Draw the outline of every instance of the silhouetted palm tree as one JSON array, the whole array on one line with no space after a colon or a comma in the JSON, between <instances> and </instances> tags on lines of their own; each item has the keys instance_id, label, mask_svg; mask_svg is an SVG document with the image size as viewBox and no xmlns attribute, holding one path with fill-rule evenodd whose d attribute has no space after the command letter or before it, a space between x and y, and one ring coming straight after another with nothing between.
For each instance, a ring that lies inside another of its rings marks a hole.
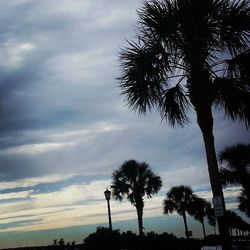
<instances>
[{"instance_id":1,"label":"silhouetted palm tree","mask_svg":"<svg viewBox=\"0 0 250 250\"><path fill-rule=\"evenodd\" d=\"M216 220L216 218L215 213L213 208L211 207L212 208L207 211L207 216L208 222L214 229L214 233L216 236L216 223L217 225Z\"/></svg>"},{"instance_id":2,"label":"silhouetted palm tree","mask_svg":"<svg viewBox=\"0 0 250 250\"><path fill-rule=\"evenodd\" d=\"M249 169L250 159L250 144L237 144L227 147L219 153L219 159L221 163L226 163L225 167L221 167L220 170L222 181L225 184L240 184L243 188L250 205L250 173Z\"/></svg>"},{"instance_id":3,"label":"silhouetted palm tree","mask_svg":"<svg viewBox=\"0 0 250 250\"><path fill-rule=\"evenodd\" d=\"M199 197L195 196L191 204L190 205L189 214L192 216L202 224L203 233L204 237L204 239L206 238L206 234L204 222L204 218L209 215L211 208L211 204L204 199Z\"/></svg>"},{"instance_id":4,"label":"silhouetted palm tree","mask_svg":"<svg viewBox=\"0 0 250 250\"><path fill-rule=\"evenodd\" d=\"M111 186L112 190L112 196L116 199L122 200L125 195L129 201L136 207L138 219L139 233L141 236L143 233L143 212L144 204L143 197L151 198L155 193L156 195L162 186L161 177L153 172L148 164L144 162L141 163L134 160L128 160L123 163L119 169L113 172L112 177L113 181Z\"/></svg>"},{"instance_id":5,"label":"silhouetted palm tree","mask_svg":"<svg viewBox=\"0 0 250 250\"><path fill-rule=\"evenodd\" d=\"M189 234L186 217L186 214L189 210L193 201L194 197L193 191L192 190L189 186L185 186L181 185L182 186L176 186L171 188L169 192L167 193L167 197L163 202L163 210L164 214L167 214L172 213L176 211L177 213L183 217L186 237L189 238Z\"/></svg>"},{"instance_id":6,"label":"silhouetted palm tree","mask_svg":"<svg viewBox=\"0 0 250 250\"><path fill-rule=\"evenodd\" d=\"M226 115L233 120L240 120L250 125L250 103L249 82L241 81L242 77L235 73L226 75L225 64L232 61L223 59L237 56L248 48L250 32L249 12L250 14L249 2L242 0L237 1L227 0L159 0L145 1L138 13L139 17L139 26L137 34L137 40L129 42L127 47L120 53L121 70L120 85L122 92L131 108L136 109L142 114L154 107L158 108L163 118L167 119L171 125L185 125L188 121L187 112L190 108L194 109L197 116L197 121L203 136L213 197L220 196L225 209L223 194L219 173L214 142L213 129L213 120L212 105L225 111ZM229 233L224 216L218 218L218 224L222 239L222 246L228 243Z\"/></svg>"}]
</instances>

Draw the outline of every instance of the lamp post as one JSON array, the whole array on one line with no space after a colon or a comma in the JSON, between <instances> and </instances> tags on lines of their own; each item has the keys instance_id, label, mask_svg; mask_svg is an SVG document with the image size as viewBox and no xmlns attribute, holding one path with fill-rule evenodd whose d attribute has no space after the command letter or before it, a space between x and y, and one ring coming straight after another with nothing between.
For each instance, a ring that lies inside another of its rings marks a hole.
<instances>
[{"instance_id":1,"label":"lamp post","mask_svg":"<svg viewBox=\"0 0 250 250\"><path fill-rule=\"evenodd\" d=\"M110 201L109 203L111 196L111 190L110 192L107 188L105 192L104 190L104 194L107 201L108 209L109 226L110 231L112 231L112 227L111 216L110 205Z\"/></svg>"}]
</instances>

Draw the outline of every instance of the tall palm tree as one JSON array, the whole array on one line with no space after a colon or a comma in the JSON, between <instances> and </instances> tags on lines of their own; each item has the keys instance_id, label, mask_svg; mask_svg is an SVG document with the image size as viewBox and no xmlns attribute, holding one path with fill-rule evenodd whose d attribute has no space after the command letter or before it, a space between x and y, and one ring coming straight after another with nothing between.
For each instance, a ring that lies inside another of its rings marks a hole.
<instances>
[{"instance_id":1,"label":"tall palm tree","mask_svg":"<svg viewBox=\"0 0 250 250\"><path fill-rule=\"evenodd\" d=\"M204 199L199 197L195 196L192 203L191 202L191 206L189 210L189 214L192 216L202 224L203 234L204 236L204 240L206 237L206 233L204 221L205 217L209 216L210 214L211 208L211 204Z\"/></svg>"},{"instance_id":2,"label":"tall palm tree","mask_svg":"<svg viewBox=\"0 0 250 250\"><path fill-rule=\"evenodd\" d=\"M225 184L240 184L242 187L244 191L246 197L250 205L250 168L249 170L250 164L250 144L243 144L237 143L239 144L232 145L227 147L219 153L219 159L221 163L225 163L225 167L221 167L220 170L222 181Z\"/></svg>"},{"instance_id":3,"label":"tall palm tree","mask_svg":"<svg viewBox=\"0 0 250 250\"><path fill-rule=\"evenodd\" d=\"M134 160L128 160L123 163L119 169L114 171L112 175L112 179L113 179L111 187L112 189L112 195L115 199L122 200L125 195L127 198L136 208L138 220L139 234L142 235L143 233L143 212L144 204L143 197L151 198L153 195L158 193L162 185L161 177L153 172L148 164L144 162L141 163Z\"/></svg>"},{"instance_id":4,"label":"tall palm tree","mask_svg":"<svg viewBox=\"0 0 250 250\"><path fill-rule=\"evenodd\" d=\"M186 213L188 213L194 198L194 195L192 189L188 186L181 185L181 186L173 186L167 194L167 198L163 200L163 213L166 214L172 213L176 211L177 213L183 217L185 232L186 237L189 238L189 233L187 224Z\"/></svg>"},{"instance_id":5,"label":"tall palm tree","mask_svg":"<svg viewBox=\"0 0 250 250\"><path fill-rule=\"evenodd\" d=\"M246 125L250 125L250 104L249 81L243 81L241 75L236 73L227 73L225 66L231 60L224 60L234 57L248 49L248 44L250 36L250 9L248 1L244 0L235 1L231 0L153 0L144 2L138 12L139 18L139 25L137 33L137 40L130 41L120 54L121 76L118 78L122 92L131 108L135 109L143 114L154 107L158 108L161 114L172 126L179 125L183 126L189 121L187 112L193 107L197 117L197 121L203 136L212 191L214 197L220 197L225 211L225 205L216 156L213 131L213 106L225 111L226 115L233 120L243 121ZM226 223L225 216L217 217L223 248L231 248L228 244L229 232ZM235 70L231 66L229 70Z\"/></svg>"},{"instance_id":6,"label":"tall palm tree","mask_svg":"<svg viewBox=\"0 0 250 250\"><path fill-rule=\"evenodd\" d=\"M211 207L212 208L208 210L207 213L208 224L210 224L214 229L214 233L216 236L216 223L217 225L216 220L216 218L215 213L213 208Z\"/></svg>"}]
</instances>

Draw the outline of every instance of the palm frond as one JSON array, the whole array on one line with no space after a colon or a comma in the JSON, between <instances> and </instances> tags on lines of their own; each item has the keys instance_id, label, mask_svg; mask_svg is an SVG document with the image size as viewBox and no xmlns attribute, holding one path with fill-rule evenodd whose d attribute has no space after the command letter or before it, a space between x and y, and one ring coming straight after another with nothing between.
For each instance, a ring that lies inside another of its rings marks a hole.
<instances>
[{"instance_id":1,"label":"palm frond","mask_svg":"<svg viewBox=\"0 0 250 250\"><path fill-rule=\"evenodd\" d=\"M250 124L250 92L247 88L243 88L240 83L236 80L234 79L222 78L218 78L214 81L216 96L215 101L214 103L216 107L222 108L225 112L226 115L233 120L238 120L243 121L247 128L248 128Z\"/></svg>"},{"instance_id":2,"label":"palm frond","mask_svg":"<svg viewBox=\"0 0 250 250\"><path fill-rule=\"evenodd\" d=\"M151 175L150 173L150 177L147 177L147 184L145 188L145 192L146 192L148 198L152 197L153 194L157 194L160 190L162 186L162 181L160 176L152 173Z\"/></svg>"},{"instance_id":3,"label":"palm frond","mask_svg":"<svg viewBox=\"0 0 250 250\"><path fill-rule=\"evenodd\" d=\"M239 54L233 58L224 62L227 64L227 75L231 78L235 78L240 80L240 83L241 81L243 85L250 86L250 49L247 49L247 50Z\"/></svg>"},{"instance_id":4,"label":"palm frond","mask_svg":"<svg viewBox=\"0 0 250 250\"><path fill-rule=\"evenodd\" d=\"M191 188L192 187L181 185L179 186L175 186L170 189L167 194L167 198L164 200L164 204L163 210L164 208L164 213L168 214L169 213L173 213L171 212L176 211L179 215L183 215L184 212L187 211L189 205L193 198L193 192Z\"/></svg>"},{"instance_id":5,"label":"palm frond","mask_svg":"<svg viewBox=\"0 0 250 250\"><path fill-rule=\"evenodd\" d=\"M180 126L184 126L184 124L188 123L189 120L187 116L187 113L189 109L190 105L188 100L180 84L175 85L177 86L168 89L164 91L163 97L161 98L160 105L159 109L160 107L161 116L167 120L171 126L180 125Z\"/></svg>"},{"instance_id":6,"label":"palm frond","mask_svg":"<svg viewBox=\"0 0 250 250\"><path fill-rule=\"evenodd\" d=\"M250 18L249 14L250 12L250 8L249 1L244 0L232 1L225 0L220 2L222 2L221 9L219 12L219 18L221 21L219 26L220 34L220 39L221 44L227 47L229 51L232 55L236 55L241 52L248 48L249 39L250 31Z\"/></svg>"},{"instance_id":7,"label":"palm frond","mask_svg":"<svg viewBox=\"0 0 250 250\"><path fill-rule=\"evenodd\" d=\"M163 202L163 213L166 214L172 213L174 212L176 207L173 201L168 199L165 199Z\"/></svg>"},{"instance_id":8,"label":"palm frond","mask_svg":"<svg viewBox=\"0 0 250 250\"><path fill-rule=\"evenodd\" d=\"M178 17L178 10L177 6L176 1L158 1L154 0L149 2L145 2L142 8L138 12L140 20L141 27L140 31L143 38L148 41L153 39L157 39L163 44L165 49L170 52L174 57L172 58L178 58L178 46L180 38L178 31L177 33L179 22Z\"/></svg>"},{"instance_id":9,"label":"palm frond","mask_svg":"<svg viewBox=\"0 0 250 250\"><path fill-rule=\"evenodd\" d=\"M160 96L163 88L167 83L166 78L167 72L169 68L168 63L168 56L163 49L160 44L156 44L152 43L148 44L141 44L141 42L136 43L134 42L129 42L129 47L123 49L120 54L120 58L122 71L121 77L117 79L121 82L120 86L122 90L121 94L126 96L126 100L130 107L134 109L139 110L140 113L144 113L148 109L150 110L158 101L158 96Z\"/></svg>"},{"instance_id":10,"label":"palm frond","mask_svg":"<svg viewBox=\"0 0 250 250\"><path fill-rule=\"evenodd\" d=\"M228 146L220 152L218 156L221 163L225 162L228 169L235 170L241 166L245 167L250 164L250 144L236 143L238 144L236 144L229 146Z\"/></svg>"},{"instance_id":11,"label":"palm frond","mask_svg":"<svg viewBox=\"0 0 250 250\"><path fill-rule=\"evenodd\" d=\"M220 174L221 180L223 185L232 184L232 185L235 184L239 184L239 179L237 177L237 173L235 171L231 171L225 168L220 168Z\"/></svg>"},{"instance_id":12,"label":"palm frond","mask_svg":"<svg viewBox=\"0 0 250 250\"><path fill-rule=\"evenodd\" d=\"M202 223L204 220L204 218L207 214L208 213L211 206L206 200L197 196L193 195L193 198L189 205L187 209L187 212L197 220Z\"/></svg>"},{"instance_id":13,"label":"palm frond","mask_svg":"<svg viewBox=\"0 0 250 250\"><path fill-rule=\"evenodd\" d=\"M220 172L222 181L225 184L237 184L242 186L242 194L245 194L242 197L242 202L244 206L244 196L249 204L250 204L249 200L250 198L250 168L249 170L250 164L250 144L245 144L239 143L227 147L219 153L219 160L223 163L225 164L225 168L221 168ZM241 202L241 197L240 200Z\"/></svg>"},{"instance_id":14,"label":"palm frond","mask_svg":"<svg viewBox=\"0 0 250 250\"><path fill-rule=\"evenodd\" d=\"M120 169L113 172L112 177L113 181L111 185L112 191L112 197L116 199L121 201L125 195L129 194L131 187L129 182L128 182L126 174L124 173L122 169Z\"/></svg>"},{"instance_id":15,"label":"palm frond","mask_svg":"<svg viewBox=\"0 0 250 250\"><path fill-rule=\"evenodd\" d=\"M144 162L140 163L133 159L124 162L119 168L119 169L114 171L112 175L112 179L113 179L111 187L112 189L112 194L114 198L121 200L125 195L131 203L135 205L142 202L145 195L147 195L147 198L151 198L153 194L157 194L160 189L162 185L161 177L153 172L148 164Z\"/></svg>"}]
</instances>

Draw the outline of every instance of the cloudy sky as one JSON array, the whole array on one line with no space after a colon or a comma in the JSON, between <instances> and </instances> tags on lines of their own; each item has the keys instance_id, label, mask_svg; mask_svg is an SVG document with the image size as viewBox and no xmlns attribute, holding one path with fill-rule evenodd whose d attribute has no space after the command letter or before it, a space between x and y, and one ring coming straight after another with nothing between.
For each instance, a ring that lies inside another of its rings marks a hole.
<instances>
[{"instance_id":1,"label":"cloudy sky","mask_svg":"<svg viewBox=\"0 0 250 250\"><path fill-rule=\"evenodd\" d=\"M137 19L136 9L142 4L140 0L119 1L115 0L14 0L8 1L0 0L0 183L0 247L51 244L54 238L63 238L80 242L99 225L107 227L107 208L103 192L110 185L112 172L126 160L133 159L146 162L162 177L163 187L160 193L150 201L146 201L144 214L146 231L172 232L183 237L182 219L175 215L162 216L162 201L170 187L181 184L190 185L199 195L211 200L210 186L201 135L195 121L195 116L190 112L191 122L184 128L170 128L155 111L142 117L127 108L118 88L119 66L118 55L121 48L126 45L126 39L134 38ZM217 150L236 142L249 142L249 133L243 125L235 124L225 119L224 114L215 114L215 133ZM118 202L111 200L114 229L137 231L136 214L134 208L126 200ZM230 188L225 193L228 208L236 208L234 197L238 194L238 188ZM189 218L191 227L198 237L201 227Z\"/></svg>"}]
</instances>

